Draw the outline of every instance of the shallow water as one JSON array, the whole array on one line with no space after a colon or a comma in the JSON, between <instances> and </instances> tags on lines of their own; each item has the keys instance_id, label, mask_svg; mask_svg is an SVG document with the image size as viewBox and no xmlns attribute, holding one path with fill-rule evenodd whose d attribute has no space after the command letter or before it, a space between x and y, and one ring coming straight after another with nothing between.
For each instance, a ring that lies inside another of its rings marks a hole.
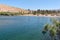
<instances>
[{"instance_id":1,"label":"shallow water","mask_svg":"<svg viewBox=\"0 0 60 40\"><path fill-rule=\"evenodd\" d=\"M0 40L50 40L50 38L48 34L48 33L45 35L42 34L42 31L44 27L44 24L49 23L51 22L49 17L40 17L36 16L38 17L30 16L1 16L0 19Z\"/></svg>"}]
</instances>

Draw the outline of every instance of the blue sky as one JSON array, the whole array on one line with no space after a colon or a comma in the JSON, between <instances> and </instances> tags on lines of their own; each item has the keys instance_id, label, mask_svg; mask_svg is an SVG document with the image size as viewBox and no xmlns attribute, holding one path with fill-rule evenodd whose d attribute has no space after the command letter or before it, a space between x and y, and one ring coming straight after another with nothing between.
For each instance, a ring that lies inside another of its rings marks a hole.
<instances>
[{"instance_id":1,"label":"blue sky","mask_svg":"<svg viewBox=\"0 0 60 40\"><path fill-rule=\"evenodd\" d=\"M33 9L31 10L40 9L60 9L60 0L0 0L0 4L4 4L17 7L25 9Z\"/></svg>"}]
</instances>

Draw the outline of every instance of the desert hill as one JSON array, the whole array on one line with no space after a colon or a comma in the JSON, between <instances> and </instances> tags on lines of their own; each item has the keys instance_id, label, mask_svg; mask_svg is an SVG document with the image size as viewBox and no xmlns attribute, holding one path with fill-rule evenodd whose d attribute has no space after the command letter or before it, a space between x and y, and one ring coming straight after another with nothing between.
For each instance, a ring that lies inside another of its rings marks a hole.
<instances>
[{"instance_id":1,"label":"desert hill","mask_svg":"<svg viewBox=\"0 0 60 40\"><path fill-rule=\"evenodd\" d=\"M28 13L28 10L26 10L19 8L14 7L6 5L0 4L0 12L19 12L24 13Z\"/></svg>"}]
</instances>

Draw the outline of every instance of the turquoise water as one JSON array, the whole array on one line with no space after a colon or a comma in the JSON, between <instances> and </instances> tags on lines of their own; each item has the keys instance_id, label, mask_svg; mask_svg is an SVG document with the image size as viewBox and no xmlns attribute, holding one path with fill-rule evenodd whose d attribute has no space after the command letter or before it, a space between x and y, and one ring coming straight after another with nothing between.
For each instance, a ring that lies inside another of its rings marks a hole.
<instances>
[{"instance_id":1,"label":"turquoise water","mask_svg":"<svg viewBox=\"0 0 60 40\"><path fill-rule=\"evenodd\" d=\"M40 17L36 16L38 17L31 16L27 17L28 16L1 16L0 19L0 40L50 40L50 38L48 34L44 35L42 33L43 27L44 29L44 24L49 23L50 23L50 18L48 17Z\"/></svg>"}]
</instances>

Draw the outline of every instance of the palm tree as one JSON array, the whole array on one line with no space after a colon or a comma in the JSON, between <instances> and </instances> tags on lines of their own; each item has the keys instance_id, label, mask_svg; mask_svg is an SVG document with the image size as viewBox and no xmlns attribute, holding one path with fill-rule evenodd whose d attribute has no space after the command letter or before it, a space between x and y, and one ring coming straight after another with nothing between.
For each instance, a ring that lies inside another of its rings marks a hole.
<instances>
[{"instance_id":1,"label":"palm tree","mask_svg":"<svg viewBox=\"0 0 60 40\"><path fill-rule=\"evenodd\" d=\"M52 23L50 24L46 24L43 31L41 32L44 34L47 32L49 32L49 34L51 38L51 40L56 40L56 35L59 35L60 35L60 23L58 20L52 19ZM59 34L58 34L58 33L59 33Z\"/></svg>"}]
</instances>

